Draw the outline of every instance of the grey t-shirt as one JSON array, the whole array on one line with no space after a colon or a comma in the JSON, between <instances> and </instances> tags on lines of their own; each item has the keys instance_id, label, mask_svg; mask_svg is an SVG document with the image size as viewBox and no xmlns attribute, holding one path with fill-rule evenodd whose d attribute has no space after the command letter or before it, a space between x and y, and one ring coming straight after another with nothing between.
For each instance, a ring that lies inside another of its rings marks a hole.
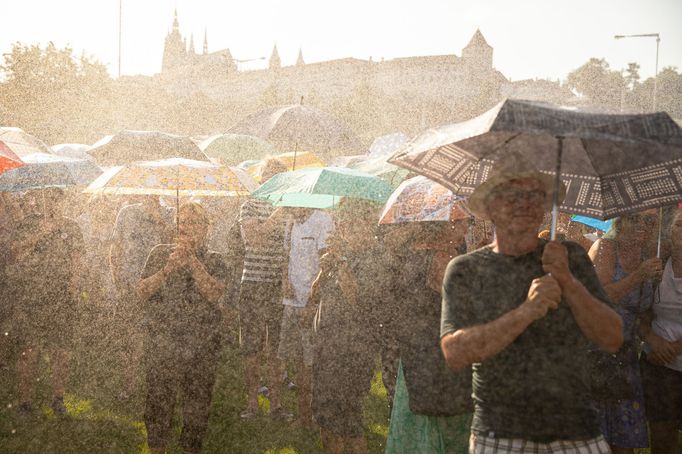
<instances>
[{"instance_id":1,"label":"grey t-shirt","mask_svg":"<svg viewBox=\"0 0 682 454\"><path fill-rule=\"evenodd\" d=\"M587 353L593 346L579 328L567 303L562 300L559 308L533 323L504 350L485 361L473 365L473 399L476 407L471 431L481 435L506 438L520 438L543 442L564 439L587 439L599 435L599 423L590 397ZM486 247L456 258L449 264L444 278L441 320L441 337L459 329L489 323L523 303L533 279L544 275L541 259L545 243L542 239L537 249L530 253L517 257L496 253ZM577 243L565 242L569 255L569 266L574 276L598 299L608 303L608 298L598 280L592 263L584 250Z\"/></svg>"}]
</instances>

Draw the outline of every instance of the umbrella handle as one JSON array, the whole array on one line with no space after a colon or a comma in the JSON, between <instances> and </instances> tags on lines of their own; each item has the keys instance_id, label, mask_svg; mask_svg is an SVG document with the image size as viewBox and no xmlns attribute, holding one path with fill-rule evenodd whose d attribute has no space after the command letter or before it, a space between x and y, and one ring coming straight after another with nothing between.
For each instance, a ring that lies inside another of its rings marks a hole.
<instances>
[{"instance_id":1,"label":"umbrella handle","mask_svg":"<svg viewBox=\"0 0 682 454\"><path fill-rule=\"evenodd\" d=\"M657 253L656 257L661 259L661 246L662 236L663 216L663 207L659 208L659 227L658 232L657 249Z\"/></svg>"},{"instance_id":2,"label":"umbrella handle","mask_svg":"<svg viewBox=\"0 0 682 454\"><path fill-rule=\"evenodd\" d=\"M550 238L553 242L556 238L556 231L558 214L559 196L559 190L561 183L560 175L561 171L561 164L563 148L563 144L564 136L558 136L557 161L555 176L555 187L553 193L552 215L551 222Z\"/></svg>"}]
</instances>

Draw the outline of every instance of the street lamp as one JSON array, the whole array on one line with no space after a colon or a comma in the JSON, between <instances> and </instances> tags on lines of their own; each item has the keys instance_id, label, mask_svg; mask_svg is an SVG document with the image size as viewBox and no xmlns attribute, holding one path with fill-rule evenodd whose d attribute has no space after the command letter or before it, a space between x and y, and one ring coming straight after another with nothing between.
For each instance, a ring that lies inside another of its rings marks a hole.
<instances>
[{"instance_id":1,"label":"street lamp","mask_svg":"<svg viewBox=\"0 0 682 454\"><path fill-rule=\"evenodd\" d=\"M660 37L659 33L651 33L647 34L643 34L621 35L614 35L614 39L633 38L641 38L656 37L656 51L655 74L654 78L653 101L653 111L656 111L657 80L658 68L658 59L659 51Z\"/></svg>"}]
</instances>

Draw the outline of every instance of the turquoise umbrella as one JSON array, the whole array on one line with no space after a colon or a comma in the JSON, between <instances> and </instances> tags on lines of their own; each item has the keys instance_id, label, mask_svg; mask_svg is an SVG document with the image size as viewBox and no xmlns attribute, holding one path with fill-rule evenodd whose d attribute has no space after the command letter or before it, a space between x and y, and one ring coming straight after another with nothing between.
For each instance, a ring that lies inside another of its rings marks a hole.
<instances>
[{"instance_id":1,"label":"turquoise umbrella","mask_svg":"<svg viewBox=\"0 0 682 454\"><path fill-rule=\"evenodd\" d=\"M277 206L316 208L333 208L344 197L369 200L379 203L384 203L392 192L391 186L380 178L357 170L342 168L326 167L324 168L307 168L278 174L274 176L256 190L252 195L270 201Z\"/></svg>"}]
</instances>

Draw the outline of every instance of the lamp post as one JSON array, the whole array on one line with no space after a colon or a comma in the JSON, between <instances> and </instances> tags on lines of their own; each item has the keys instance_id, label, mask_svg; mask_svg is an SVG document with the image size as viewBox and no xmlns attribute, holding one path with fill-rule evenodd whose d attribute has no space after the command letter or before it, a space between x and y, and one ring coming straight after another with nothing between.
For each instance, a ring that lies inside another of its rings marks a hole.
<instances>
[{"instance_id":1,"label":"lamp post","mask_svg":"<svg viewBox=\"0 0 682 454\"><path fill-rule=\"evenodd\" d=\"M119 25L118 48L118 76L120 79L121 75L121 49L122 37L121 39L122 31L122 0L119 0Z\"/></svg>"},{"instance_id":2,"label":"lamp post","mask_svg":"<svg viewBox=\"0 0 682 454\"><path fill-rule=\"evenodd\" d=\"M658 63L659 47L660 41L660 37L659 33L651 33L647 34L643 34L621 35L614 35L614 39L633 38L643 38L656 37L656 55L655 68L654 85L652 99L653 97L653 111L656 111L657 105L657 101L656 97L657 93L657 85Z\"/></svg>"}]
</instances>

